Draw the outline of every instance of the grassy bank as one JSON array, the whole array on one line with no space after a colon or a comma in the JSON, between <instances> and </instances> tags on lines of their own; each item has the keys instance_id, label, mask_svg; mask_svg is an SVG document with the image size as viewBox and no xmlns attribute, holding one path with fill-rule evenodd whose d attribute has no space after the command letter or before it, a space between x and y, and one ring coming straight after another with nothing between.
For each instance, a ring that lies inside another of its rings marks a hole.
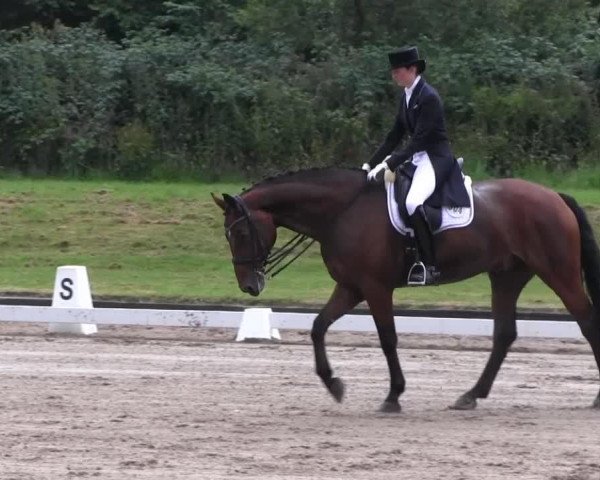
<instances>
[{"instance_id":1,"label":"grassy bank","mask_svg":"<svg viewBox=\"0 0 600 480\"><path fill-rule=\"evenodd\" d=\"M313 246L307 254L269 283L264 293L257 300L242 294L237 287L222 227L222 215L210 198L210 191L238 193L244 185L235 183L206 185L187 183L153 183L149 184L103 181L77 181L0 179L0 219L2 230L0 237L0 291L7 293L29 292L50 297L56 266L80 263L88 267L94 298L136 298L148 300L171 300L195 302L228 302L242 304L323 304L334 286L323 266L317 246ZM395 295L397 307L433 305L489 308L490 297L488 277L482 276L458 284L424 289L399 289ZM526 307L556 308L561 306L556 296L537 279L528 286L519 305ZM585 205L595 226L600 226L600 191L593 189L571 189L563 189L577 198Z\"/></svg>"}]
</instances>

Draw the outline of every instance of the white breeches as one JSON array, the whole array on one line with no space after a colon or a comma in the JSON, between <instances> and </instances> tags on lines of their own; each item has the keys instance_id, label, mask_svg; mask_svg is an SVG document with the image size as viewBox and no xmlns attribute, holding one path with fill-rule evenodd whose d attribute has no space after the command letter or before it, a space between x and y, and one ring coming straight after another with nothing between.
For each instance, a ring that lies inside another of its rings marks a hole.
<instances>
[{"instance_id":1,"label":"white breeches","mask_svg":"<svg viewBox=\"0 0 600 480\"><path fill-rule=\"evenodd\" d=\"M406 207L409 215L413 215L417 208L425 202L434 192L436 185L435 173L428 154L424 151L413 154L412 162L416 167L410 189L406 198Z\"/></svg>"}]
</instances>

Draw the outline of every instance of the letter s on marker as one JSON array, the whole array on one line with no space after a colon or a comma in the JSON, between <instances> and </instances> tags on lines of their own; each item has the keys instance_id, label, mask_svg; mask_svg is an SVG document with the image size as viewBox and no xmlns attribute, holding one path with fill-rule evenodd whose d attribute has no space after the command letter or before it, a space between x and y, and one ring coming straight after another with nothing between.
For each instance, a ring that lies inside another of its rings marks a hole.
<instances>
[{"instance_id":1,"label":"letter s on marker","mask_svg":"<svg viewBox=\"0 0 600 480\"><path fill-rule=\"evenodd\" d=\"M60 292L60 296L63 300L67 300L71 299L73 295L73 291L72 287L73 285L73 281L72 279L67 277L68 278L64 278L61 282L61 286L63 290Z\"/></svg>"}]
</instances>

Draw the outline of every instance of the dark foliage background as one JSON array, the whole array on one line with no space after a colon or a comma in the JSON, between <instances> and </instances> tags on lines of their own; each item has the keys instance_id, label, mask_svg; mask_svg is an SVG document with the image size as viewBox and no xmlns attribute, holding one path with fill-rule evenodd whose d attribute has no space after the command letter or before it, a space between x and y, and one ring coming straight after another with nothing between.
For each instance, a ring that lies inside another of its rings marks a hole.
<instances>
[{"instance_id":1,"label":"dark foliage background","mask_svg":"<svg viewBox=\"0 0 600 480\"><path fill-rule=\"evenodd\" d=\"M6 0L0 8L0 163L5 172L46 175L103 176L126 178L194 178L209 180L240 172L251 178L278 170L328 164L359 166L381 141L395 114L397 89L392 85L387 64L388 50L415 43L428 61L427 77L443 96L456 153L480 160L491 175L506 175L529 165L560 171L599 163L600 37L598 0L407 0L401 3L393 0L208 0L127 2L120 0Z\"/></svg>"}]
</instances>

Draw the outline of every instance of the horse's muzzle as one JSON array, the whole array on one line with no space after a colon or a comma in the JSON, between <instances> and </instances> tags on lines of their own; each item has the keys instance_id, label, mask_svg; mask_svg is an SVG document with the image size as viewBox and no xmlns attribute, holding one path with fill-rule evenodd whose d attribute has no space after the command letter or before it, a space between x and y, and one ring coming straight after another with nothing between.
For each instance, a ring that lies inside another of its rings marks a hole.
<instances>
[{"instance_id":1,"label":"horse's muzzle","mask_svg":"<svg viewBox=\"0 0 600 480\"><path fill-rule=\"evenodd\" d=\"M244 284L240 284L240 288L244 293L248 293L252 296L258 296L262 291L265 285L265 281L264 274L259 271L255 271L254 274Z\"/></svg>"}]
</instances>

